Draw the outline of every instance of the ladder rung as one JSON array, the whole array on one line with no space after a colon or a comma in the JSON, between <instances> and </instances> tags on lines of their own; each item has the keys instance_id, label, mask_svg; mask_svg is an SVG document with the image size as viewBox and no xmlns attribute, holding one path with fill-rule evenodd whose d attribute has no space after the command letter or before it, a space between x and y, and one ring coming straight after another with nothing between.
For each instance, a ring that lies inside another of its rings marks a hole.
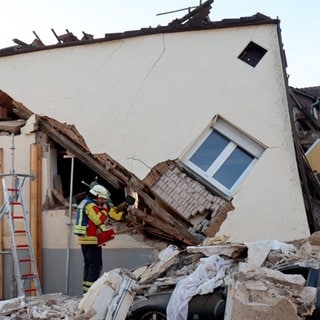
<instances>
[{"instance_id":1,"label":"ladder rung","mask_svg":"<svg viewBox=\"0 0 320 320\"><path fill-rule=\"evenodd\" d=\"M17 202L14 201L10 202L10 205L21 205L21 202Z\"/></svg>"},{"instance_id":2,"label":"ladder rung","mask_svg":"<svg viewBox=\"0 0 320 320\"><path fill-rule=\"evenodd\" d=\"M12 219L23 219L24 217L25 216L21 216L11 215Z\"/></svg>"},{"instance_id":3,"label":"ladder rung","mask_svg":"<svg viewBox=\"0 0 320 320\"><path fill-rule=\"evenodd\" d=\"M23 274L21 275L21 279L31 279L36 278L36 275L34 274L29 273L31 274Z\"/></svg>"},{"instance_id":4,"label":"ladder rung","mask_svg":"<svg viewBox=\"0 0 320 320\"><path fill-rule=\"evenodd\" d=\"M9 188L6 190L11 191L19 191L19 189L15 188Z\"/></svg>"},{"instance_id":5,"label":"ladder rung","mask_svg":"<svg viewBox=\"0 0 320 320\"><path fill-rule=\"evenodd\" d=\"M34 292L38 290L35 288L30 288L32 289L27 289L23 290L27 293L30 292Z\"/></svg>"},{"instance_id":6,"label":"ladder rung","mask_svg":"<svg viewBox=\"0 0 320 320\"><path fill-rule=\"evenodd\" d=\"M18 234L25 233L26 233L26 230L15 230L14 233L20 233Z\"/></svg>"},{"instance_id":7,"label":"ladder rung","mask_svg":"<svg viewBox=\"0 0 320 320\"><path fill-rule=\"evenodd\" d=\"M16 245L17 250L19 247L19 249L23 248L27 248L30 246L27 244L23 244L19 245Z\"/></svg>"},{"instance_id":8,"label":"ladder rung","mask_svg":"<svg viewBox=\"0 0 320 320\"><path fill-rule=\"evenodd\" d=\"M22 263L26 262L30 262L33 260L31 259L20 259L19 262Z\"/></svg>"}]
</instances>

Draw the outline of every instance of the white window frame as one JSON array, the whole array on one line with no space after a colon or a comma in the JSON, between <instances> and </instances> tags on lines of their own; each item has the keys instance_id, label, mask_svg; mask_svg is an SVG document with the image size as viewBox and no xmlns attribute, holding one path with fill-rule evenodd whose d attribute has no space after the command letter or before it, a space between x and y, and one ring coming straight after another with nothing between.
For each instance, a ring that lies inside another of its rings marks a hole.
<instances>
[{"instance_id":1,"label":"white window frame","mask_svg":"<svg viewBox=\"0 0 320 320\"><path fill-rule=\"evenodd\" d=\"M218 115L214 120L213 124L205 131L194 145L183 155L182 162L195 172L195 173L203 178L223 193L230 197L234 194L238 187L254 166L266 148L243 132ZM225 162L229 156L238 146L243 149L254 158L251 162L241 174L230 189L223 185L218 181L212 177ZM223 135L229 142L225 148L206 171L204 171L192 162L190 160L207 138L214 130Z\"/></svg>"}]
</instances>

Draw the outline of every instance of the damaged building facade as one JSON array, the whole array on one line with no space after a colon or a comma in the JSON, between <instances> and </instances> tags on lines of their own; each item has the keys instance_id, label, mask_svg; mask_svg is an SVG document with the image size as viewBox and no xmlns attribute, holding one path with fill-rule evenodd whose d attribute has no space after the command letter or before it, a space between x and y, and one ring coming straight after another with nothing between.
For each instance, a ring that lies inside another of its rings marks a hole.
<instances>
[{"instance_id":1,"label":"damaged building facade","mask_svg":"<svg viewBox=\"0 0 320 320\"><path fill-rule=\"evenodd\" d=\"M98 176L98 181L110 189L115 204L121 202L127 193L136 197L136 205L129 210L128 227L135 228L134 234L119 235L104 250L105 268L117 267L108 261L108 257L119 254L119 264L129 267L152 260L154 243L147 241L145 236L183 245L197 245L206 237L228 235L232 241L243 242L265 239L291 240L307 237L318 225L310 223L314 205L305 206L306 197L301 184L301 166L297 163L296 152L297 145L292 133L294 121L289 106L290 96L279 20L270 18L258 13L250 17L212 22L207 19L212 1L208 1L187 15L166 26L105 35L103 39L72 39L50 46L17 46L0 50L1 128L2 173L12 170L12 150L14 150L14 167L17 172L36 172L36 180L25 186L26 198L30 208L36 211L34 219L38 219L34 231L46 292L63 291L66 250L71 249L70 268L72 272L70 294L79 293L82 268L80 249L73 235L68 248L68 238L70 230L68 211L71 169L74 170L73 190L74 204L87 187L81 181L89 183ZM2 224L3 251L8 249L8 233ZM10 256L2 255L6 268L3 274L9 275ZM53 261L61 261L56 270L48 272ZM3 280L4 287L9 287L9 280ZM75 167L70 165L73 156Z\"/></svg>"}]
</instances>

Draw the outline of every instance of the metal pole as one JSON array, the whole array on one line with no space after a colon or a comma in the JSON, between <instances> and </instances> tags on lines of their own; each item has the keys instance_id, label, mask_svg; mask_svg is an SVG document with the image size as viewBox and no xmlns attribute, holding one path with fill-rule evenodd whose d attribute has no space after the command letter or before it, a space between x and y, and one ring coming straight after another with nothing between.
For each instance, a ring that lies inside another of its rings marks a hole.
<instances>
[{"instance_id":1,"label":"metal pole","mask_svg":"<svg viewBox=\"0 0 320 320\"><path fill-rule=\"evenodd\" d=\"M73 188L73 184L74 164L74 156L71 156L71 166L70 183L70 187L69 206L69 211L68 230L68 243L67 248L66 267L66 271L65 290L65 294L69 295L69 284L70 264L70 249L71 245L72 223L72 204Z\"/></svg>"},{"instance_id":2,"label":"metal pole","mask_svg":"<svg viewBox=\"0 0 320 320\"><path fill-rule=\"evenodd\" d=\"M14 141L14 133L12 133L12 147L10 148L11 150L11 169L10 173L13 174L15 173L14 164L14 152L15 148Z\"/></svg>"}]
</instances>

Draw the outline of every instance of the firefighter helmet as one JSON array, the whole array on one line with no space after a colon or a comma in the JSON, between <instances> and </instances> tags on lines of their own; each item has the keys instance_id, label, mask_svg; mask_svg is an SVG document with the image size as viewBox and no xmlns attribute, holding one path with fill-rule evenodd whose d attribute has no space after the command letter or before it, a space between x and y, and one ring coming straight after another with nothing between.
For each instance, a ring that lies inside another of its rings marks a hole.
<instances>
[{"instance_id":1,"label":"firefighter helmet","mask_svg":"<svg viewBox=\"0 0 320 320\"><path fill-rule=\"evenodd\" d=\"M90 193L96 197L100 197L106 199L110 199L110 193L106 188L102 186L97 184L98 185L94 185L89 191Z\"/></svg>"}]
</instances>

